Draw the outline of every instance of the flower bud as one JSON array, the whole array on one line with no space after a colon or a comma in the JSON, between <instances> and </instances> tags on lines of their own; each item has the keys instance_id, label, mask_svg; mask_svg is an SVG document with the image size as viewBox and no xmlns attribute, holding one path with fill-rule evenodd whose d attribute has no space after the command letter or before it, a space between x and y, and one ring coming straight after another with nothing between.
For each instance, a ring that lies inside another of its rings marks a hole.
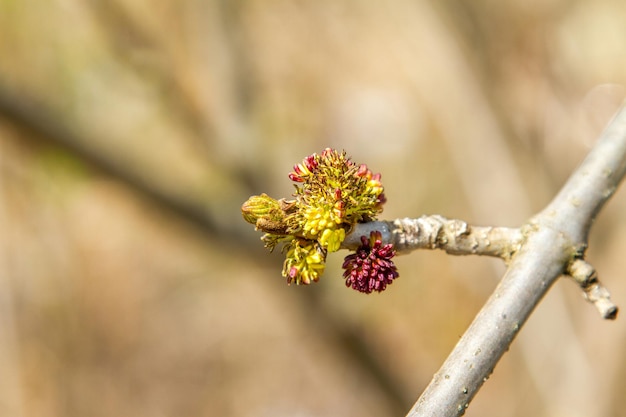
<instances>
[{"instance_id":1,"label":"flower bud","mask_svg":"<svg viewBox=\"0 0 626 417\"><path fill-rule=\"evenodd\" d=\"M247 222L256 225L258 220L262 218L267 217L274 213L281 211L280 203L276 200L263 193L259 196L252 196L242 205L241 209L243 217Z\"/></svg>"},{"instance_id":2,"label":"flower bud","mask_svg":"<svg viewBox=\"0 0 626 417\"><path fill-rule=\"evenodd\" d=\"M382 245L380 232L371 232L369 239L365 236L361 237L361 245L355 253L346 257L342 266L345 270L343 274L346 286L354 289L360 292L369 294L374 291L381 292L399 276L396 267L391 259L395 256L395 252L391 244Z\"/></svg>"}]
</instances>

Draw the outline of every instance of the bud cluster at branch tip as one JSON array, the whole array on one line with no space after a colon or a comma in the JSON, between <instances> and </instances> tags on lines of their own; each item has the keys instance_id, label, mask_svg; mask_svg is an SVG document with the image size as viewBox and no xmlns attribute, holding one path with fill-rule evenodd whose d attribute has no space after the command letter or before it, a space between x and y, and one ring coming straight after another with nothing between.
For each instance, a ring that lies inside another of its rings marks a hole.
<instances>
[{"instance_id":1,"label":"bud cluster at branch tip","mask_svg":"<svg viewBox=\"0 0 626 417\"><path fill-rule=\"evenodd\" d=\"M355 223L374 221L386 200L380 174L373 174L366 165L353 163L346 153L327 148L320 154L315 153L304 158L302 162L295 165L293 170L288 176L295 184L294 200L276 200L265 194L251 197L241 206L244 219L266 234L261 238L271 251L280 243L286 255L282 273L288 283L305 284L317 281L324 270L327 253L337 251ZM398 275L390 259L394 250L378 246L373 241L370 251L380 260L375 269L386 277L368 291L361 292L381 291ZM364 264L357 267L361 274L370 267ZM388 270L394 270L395 277L389 278ZM350 285L356 289L360 284Z\"/></svg>"}]
</instances>

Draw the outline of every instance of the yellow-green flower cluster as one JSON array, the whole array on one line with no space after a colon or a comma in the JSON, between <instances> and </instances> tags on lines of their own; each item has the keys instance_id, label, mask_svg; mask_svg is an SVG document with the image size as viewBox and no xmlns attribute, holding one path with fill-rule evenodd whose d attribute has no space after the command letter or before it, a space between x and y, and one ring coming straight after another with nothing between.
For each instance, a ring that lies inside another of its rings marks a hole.
<instances>
[{"instance_id":1,"label":"yellow-green flower cluster","mask_svg":"<svg viewBox=\"0 0 626 417\"><path fill-rule=\"evenodd\" d=\"M314 240L317 239L322 246L330 252L333 252L338 250L345 237L345 230L341 225L343 221L342 217L337 215L330 206L313 206L305 209L302 217L304 220L302 227L303 233L303 237Z\"/></svg>"},{"instance_id":2,"label":"yellow-green flower cluster","mask_svg":"<svg viewBox=\"0 0 626 417\"><path fill-rule=\"evenodd\" d=\"M350 229L353 224L374 219L376 215L382 211L382 205L385 201L382 184L380 180L380 174L373 174L364 164L358 165L352 162L345 153L326 148L321 155L315 154L311 155L304 159L302 163L294 166L294 171L289 176L296 184L296 203L299 208L292 216L297 226L301 226L305 233L309 234L308 238L314 238L325 230Z\"/></svg>"},{"instance_id":3,"label":"yellow-green flower cluster","mask_svg":"<svg viewBox=\"0 0 626 417\"><path fill-rule=\"evenodd\" d=\"M297 284L303 284L307 285L318 280L324 270L326 253L322 250L316 242L303 239L295 238L292 241L287 252L285 261L283 267L283 276L287 278L287 283L295 282Z\"/></svg>"},{"instance_id":4,"label":"yellow-green flower cluster","mask_svg":"<svg viewBox=\"0 0 626 417\"><path fill-rule=\"evenodd\" d=\"M308 284L312 281L317 281L324 269L326 253L338 251L347 234L355 223L373 220L382 210L382 206L385 201L380 174L374 174L364 165L358 165L352 162L346 153L327 148L320 154L312 154L295 166L289 177L295 184L294 201L275 200L265 195L253 197L241 207L245 219L267 234L262 238L271 250L280 242L285 243L287 252L283 272L289 283Z\"/></svg>"}]
</instances>

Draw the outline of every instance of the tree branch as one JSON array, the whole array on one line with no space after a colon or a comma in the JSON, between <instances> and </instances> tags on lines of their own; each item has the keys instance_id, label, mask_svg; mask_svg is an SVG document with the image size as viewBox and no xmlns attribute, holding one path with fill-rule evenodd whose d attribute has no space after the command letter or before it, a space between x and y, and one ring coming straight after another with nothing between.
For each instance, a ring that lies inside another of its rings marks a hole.
<instances>
[{"instance_id":1,"label":"tree branch","mask_svg":"<svg viewBox=\"0 0 626 417\"><path fill-rule=\"evenodd\" d=\"M584 258L589 230L598 212L618 187L626 171L626 107L622 107L603 133L593 149L550 204L521 228L483 227L471 226L460 220L449 220L440 216L423 216L417 219L403 219L365 223L356 225L341 246L350 250L359 246L360 236L368 236L372 230L380 231L384 242L393 244L400 253L420 249L441 249L451 254L462 255L474 254L501 257L509 264L504 277L426 389L409 413L408 417L429 416L461 416L486 380L538 303L559 276L566 274L573 278L583 290L586 299L594 304L604 319L616 319L618 308L611 302L608 290L599 283L595 270Z\"/></svg>"},{"instance_id":2,"label":"tree branch","mask_svg":"<svg viewBox=\"0 0 626 417\"><path fill-rule=\"evenodd\" d=\"M575 261L583 259L590 227L599 210L615 191L626 171L626 107L622 107L603 133L594 148L551 203L521 229L525 238L517 252L513 256L504 277L475 319L409 413L409 417L428 416L458 416L463 414L476 393L488 378L498 362L545 293L561 274L568 273L581 282L589 300L596 305L606 318L615 318L617 311L608 298L608 292L592 277L596 274L581 271L583 264Z\"/></svg>"},{"instance_id":3,"label":"tree branch","mask_svg":"<svg viewBox=\"0 0 626 417\"><path fill-rule=\"evenodd\" d=\"M450 219L437 215L423 216L416 219L399 219L392 221L380 221L357 224L343 242L342 248L355 250L360 244L360 236L369 236L370 232L375 230L381 232L382 240L386 243L392 243L398 253L407 253L417 249L440 249L454 255L479 255L500 257L507 261L518 250L523 238L520 229L500 227L486 227L472 226L461 220Z\"/></svg>"}]
</instances>

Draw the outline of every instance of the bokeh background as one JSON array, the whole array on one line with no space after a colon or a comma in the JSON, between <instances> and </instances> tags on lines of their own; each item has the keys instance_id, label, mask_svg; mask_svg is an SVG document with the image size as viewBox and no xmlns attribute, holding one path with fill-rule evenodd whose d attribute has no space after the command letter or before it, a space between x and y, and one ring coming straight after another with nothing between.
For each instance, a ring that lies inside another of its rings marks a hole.
<instances>
[{"instance_id":1,"label":"bokeh background","mask_svg":"<svg viewBox=\"0 0 626 417\"><path fill-rule=\"evenodd\" d=\"M231 0L0 0L0 415L13 417L156 416L399 416L408 411L495 286L505 267L495 260L422 251L396 259L402 276L382 294L364 295L345 288L341 275L342 253L331 255L324 278L309 287L287 286L281 275L282 255L265 253L258 233L241 219L239 206L249 195L263 193L286 198L294 191L286 173L305 156L328 147L340 148L382 175L388 201L382 219L438 214L482 225L518 226L547 203L588 151L626 95L626 6L622 0L515 0L511 1ZM563 279L553 287L467 411L468 416L625 416L626 326L623 318L605 323L572 282ZM588 256L619 305L626 306L626 191L622 187L601 213L592 231Z\"/></svg>"}]
</instances>

